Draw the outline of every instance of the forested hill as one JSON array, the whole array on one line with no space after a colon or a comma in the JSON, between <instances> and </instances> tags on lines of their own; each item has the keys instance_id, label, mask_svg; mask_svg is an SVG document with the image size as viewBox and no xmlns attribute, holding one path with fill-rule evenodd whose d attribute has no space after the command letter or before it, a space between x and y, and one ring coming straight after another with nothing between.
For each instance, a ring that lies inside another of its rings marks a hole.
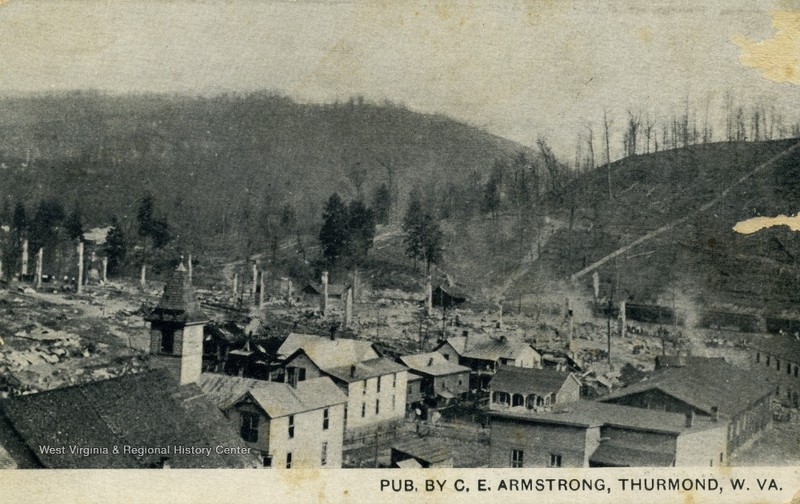
<instances>
[{"instance_id":1,"label":"forested hill","mask_svg":"<svg viewBox=\"0 0 800 504\"><path fill-rule=\"evenodd\" d=\"M0 195L13 206L19 200L31 206L44 199L58 199L67 209L79 202L88 225L105 224L113 213L132 223L139 199L149 191L154 197L156 210L184 234L202 239L232 228L245 221L291 203L299 220L318 221L326 198L336 190L349 200L361 191L368 204L379 184L392 182L392 194L402 202L414 184L426 188L433 197L451 184L460 185L471 176L487 174L497 159L511 157L524 147L443 116L420 114L392 104L375 105L356 99L341 104L311 105L267 93L209 97L181 97L161 95L108 95L97 93L75 93L6 98L0 101L0 168L3 182Z\"/></svg>"}]
</instances>

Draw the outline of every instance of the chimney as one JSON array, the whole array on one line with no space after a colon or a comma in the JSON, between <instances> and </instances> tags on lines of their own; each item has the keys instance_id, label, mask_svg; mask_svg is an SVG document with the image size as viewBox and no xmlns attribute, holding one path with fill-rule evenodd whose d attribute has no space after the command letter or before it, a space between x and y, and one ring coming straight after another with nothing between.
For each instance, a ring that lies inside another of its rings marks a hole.
<instances>
[{"instance_id":1,"label":"chimney","mask_svg":"<svg viewBox=\"0 0 800 504\"><path fill-rule=\"evenodd\" d=\"M255 300L258 283L258 273L257 262L254 260L252 268L252 278L251 295L251 299Z\"/></svg>"},{"instance_id":2,"label":"chimney","mask_svg":"<svg viewBox=\"0 0 800 504\"><path fill-rule=\"evenodd\" d=\"M83 241L79 241L77 245L78 259L78 272L76 288L77 294L82 292L83 279L84 267L84 245Z\"/></svg>"},{"instance_id":3,"label":"chimney","mask_svg":"<svg viewBox=\"0 0 800 504\"><path fill-rule=\"evenodd\" d=\"M355 365L351 365L350 370L350 377L353 378L356 376L356 367Z\"/></svg>"},{"instance_id":4,"label":"chimney","mask_svg":"<svg viewBox=\"0 0 800 504\"><path fill-rule=\"evenodd\" d=\"M43 248L39 248L37 255L36 274L36 289L41 288L42 283L43 255Z\"/></svg>"},{"instance_id":5,"label":"chimney","mask_svg":"<svg viewBox=\"0 0 800 504\"><path fill-rule=\"evenodd\" d=\"M685 427L689 428L693 427L694 420L695 416L695 414L694 410L690 410L690 411L686 413L686 416Z\"/></svg>"},{"instance_id":6,"label":"chimney","mask_svg":"<svg viewBox=\"0 0 800 504\"><path fill-rule=\"evenodd\" d=\"M259 296L259 309L263 309L265 305L265 272L266 271L262 270L260 275Z\"/></svg>"},{"instance_id":7,"label":"chimney","mask_svg":"<svg viewBox=\"0 0 800 504\"><path fill-rule=\"evenodd\" d=\"M322 287L323 293L322 291L321 307L322 315L327 317L328 311L328 271L323 271L321 278Z\"/></svg>"},{"instance_id":8,"label":"chimney","mask_svg":"<svg viewBox=\"0 0 800 504\"><path fill-rule=\"evenodd\" d=\"M426 279L425 308L426 312L426 316L430 317L432 313L432 291L431 278L429 274Z\"/></svg>"},{"instance_id":9,"label":"chimney","mask_svg":"<svg viewBox=\"0 0 800 504\"><path fill-rule=\"evenodd\" d=\"M22 277L28 274L28 247L29 247L27 237L22 242L22 254L21 273L21 280L25 280Z\"/></svg>"},{"instance_id":10,"label":"chimney","mask_svg":"<svg viewBox=\"0 0 800 504\"><path fill-rule=\"evenodd\" d=\"M349 328L351 324L352 320L353 302L353 291L352 287L348 287L346 292L345 309L345 314L344 327Z\"/></svg>"},{"instance_id":11,"label":"chimney","mask_svg":"<svg viewBox=\"0 0 800 504\"><path fill-rule=\"evenodd\" d=\"M713 422L718 422L719 420L719 409L716 405L711 408L711 418Z\"/></svg>"}]
</instances>

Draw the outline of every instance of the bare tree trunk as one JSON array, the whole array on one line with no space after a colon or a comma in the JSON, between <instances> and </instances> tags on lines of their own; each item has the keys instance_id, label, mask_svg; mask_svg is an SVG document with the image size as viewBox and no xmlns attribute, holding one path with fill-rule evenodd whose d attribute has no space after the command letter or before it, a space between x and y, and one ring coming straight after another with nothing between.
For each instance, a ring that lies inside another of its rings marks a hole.
<instances>
[{"instance_id":1,"label":"bare tree trunk","mask_svg":"<svg viewBox=\"0 0 800 504\"><path fill-rule=\"evenodd\" d=\"M607 117L607 113L608 112L604 111L604 129L605 133L606 153L607 177L609 197L609 200L613 200L612 183L611 177L610 160L610 148L609 131L609 127Z\"/></svg>"}]
</instances>

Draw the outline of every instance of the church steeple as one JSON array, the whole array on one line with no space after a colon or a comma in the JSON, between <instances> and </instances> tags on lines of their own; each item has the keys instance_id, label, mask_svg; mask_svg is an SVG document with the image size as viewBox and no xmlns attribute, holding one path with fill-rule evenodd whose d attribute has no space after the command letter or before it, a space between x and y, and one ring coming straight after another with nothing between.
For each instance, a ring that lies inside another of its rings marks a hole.
<instances>
[{"instance_id":1,"label":"church steeple","mask_svg":"<svg viewBox=\"0 0 800 504\"><path fill-rule=\"evenodd\" d=\"M203 324L209 320L202 310L198 301L186 268L181 261L166 284L160 302L144 319L150 323L150 354L166 358L179 358L180 368L179 376L181 384L196 382L199 378L202 368Z\"/></svg>"}]
</instances>

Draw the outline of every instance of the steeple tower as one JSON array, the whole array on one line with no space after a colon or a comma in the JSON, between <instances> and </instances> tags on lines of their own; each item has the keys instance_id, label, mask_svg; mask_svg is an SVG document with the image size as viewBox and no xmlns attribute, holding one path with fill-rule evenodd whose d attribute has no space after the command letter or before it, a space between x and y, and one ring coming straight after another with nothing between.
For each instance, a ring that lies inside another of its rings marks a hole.
<instances>
[{"instance_id":1,"label":"steeple tower","mask_svg":"<svg viewBox=\"0 0 800 504\"><path fill-rule=\"evenodd\" d=\"M181 384L192 383L199 379L202 368L203 338L203 325L209 320L202 310L198 301L186 268L182 261L175 270L165 286L163 295L158 305L144 319L150 323L150 353L169 363L169 367L179 367L179 379Z\"/></svg>"}]
</instances>

